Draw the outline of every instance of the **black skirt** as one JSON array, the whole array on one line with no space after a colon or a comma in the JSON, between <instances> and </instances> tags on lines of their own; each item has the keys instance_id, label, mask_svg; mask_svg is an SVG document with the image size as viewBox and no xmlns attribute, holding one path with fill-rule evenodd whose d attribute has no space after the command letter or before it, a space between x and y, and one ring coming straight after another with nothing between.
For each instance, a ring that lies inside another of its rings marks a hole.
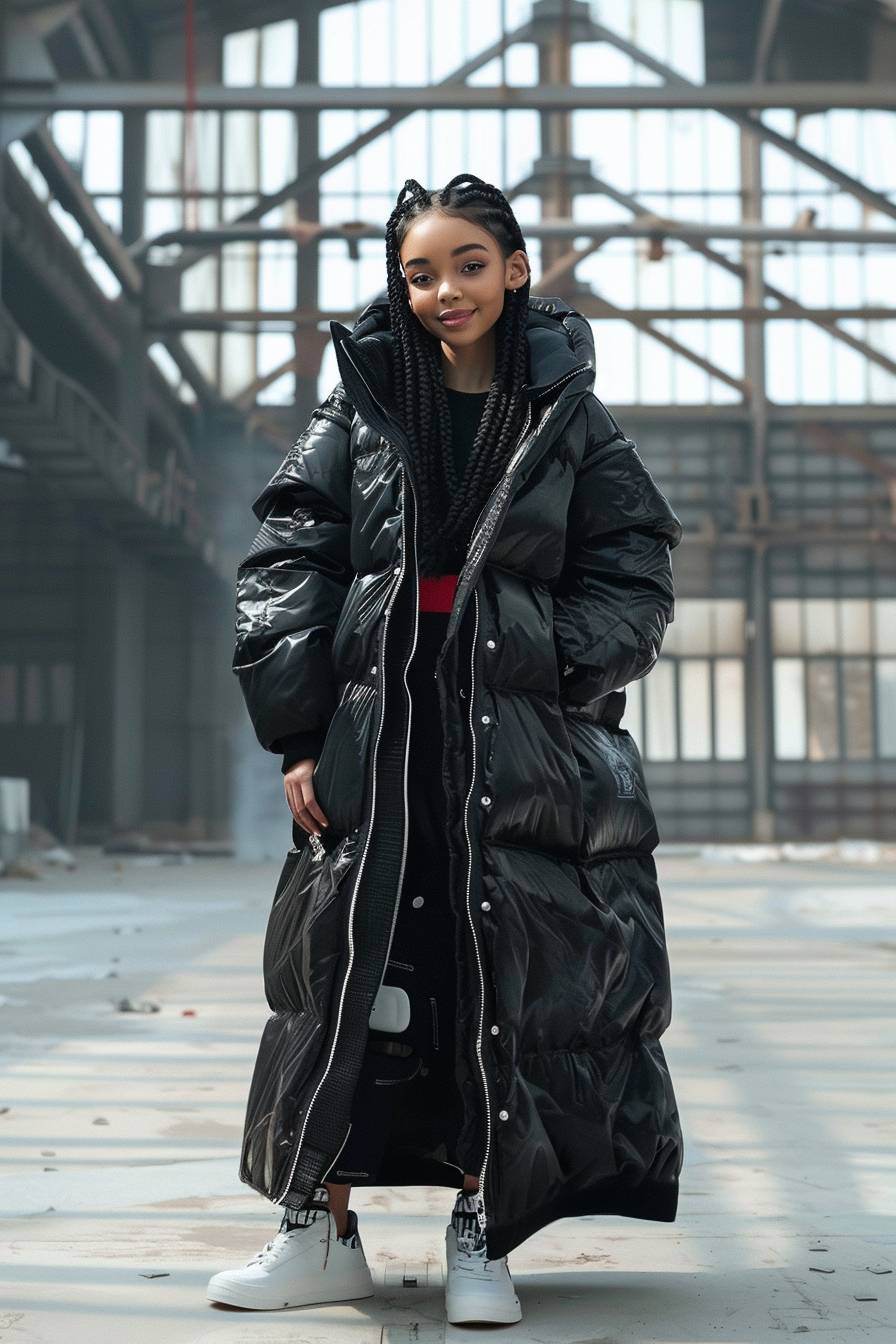
<instances>
[{"instance_id":1,"label":"black skirt","mask_svg":"<svg viewBox=\"0 0 896 1344\"><path fill-rule=\"evenodd\" d=\"M348 1141L324 1178L332 1183L380 1185L379 1169L397 1111L405 1109L413 1088L413 1112L432 1114L432 1129L420 1141L430 1152L440 1147L447 1161L454 1162L453 1143L462 1121L462 1102L454 1080L456 994L455 918L449 902L445 796L441 773L443 736L434 670L448 621L448 612L420 611L416 646L406 674L412 698L411 736L408 769L408 842L398 913L383 983L403 987L411 1001L411 1022L404 1032L392 1035L370 1029L367 1049L354 1096ZM389 1053L390 1042L397 1043L400 1053Z\"/></svg>"}]
</instances>

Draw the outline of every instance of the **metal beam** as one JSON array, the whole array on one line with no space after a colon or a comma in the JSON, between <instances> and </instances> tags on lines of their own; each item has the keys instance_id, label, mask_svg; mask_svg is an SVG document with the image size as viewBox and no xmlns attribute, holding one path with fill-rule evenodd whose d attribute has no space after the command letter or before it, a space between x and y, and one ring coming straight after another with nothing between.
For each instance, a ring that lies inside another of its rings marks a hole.
<instances>
[{"instance_id":1,"label":"metal beam","mask_svg":"<svg viewBox=\"0 0 896 1344\"><path fill-rule=\"evenodd\" d=\"M130 297L137 298L142 290L142 274L117 235L98 213L91 197L84 188L81 179L62 154L49 131L43 126L24 136L24 143L32 159L45 178L53 194L62 206L72 214L89 240L112 271Z\"/></svg>"},{"instance_id":2,"label":"metal beam","mask_svg":"<svg viewBox=\"0 0 896 1344\"><path fill-rule=\"evenodd\" d=\"M738 241L877 245L893 247L896 234L892 229L826 228L784 226L756 223L723 224L670 219L643 211L636 220L599 223L567 218L557 218L524 226L526 235L533 238L562 239L588 238L594 241L620 237L663 239L675 238L685 242L709 239L730 239ZM167 230L134 246L130 254L139 258L151 247L178 244L188 247L203 247L240 242L289 241L301 246L326 238L361 239L383 239L383 225L359 222L321 224L303 220L298 226L279 227L245 223L237 223L193 230L180 228Z\"/></svg>"},{"instance_id":3,"label":"metal beam","mask_svg":"<svg viewBox=\"0 0 896 1344\"><path fill-rule=\"evenodd\" d=\"M538 86L479 85L321 86L315 83L288 86L231 86L207 83L196 88L197 110L301 111L364 110L497 110L520 109L543 111L667 109L694 109L733 111L786 107L805 112L834 108L895 110L896 83L809 82L694 84L680 77L663 85L613 85L609 86L554 84ZM0 110L45 114L57 110L122 110L128 108L184 110L184 84L166 81L62 81L30 84L10 78L0 96Z\"/></svg>"},{"instance_id":4,"label":"metal beam","mask_svg":"<svg viewBox=\"0 0 896 1344\"><path fill-rule=\"evenodd\" d=\"M883 214L896 218L896 203L803 147L791 137L785 136L769 127L757 117L721 100L714 109L807 166ZM665 80L667 89L686 94L707 86L696 85L667 65L605 26L592 20L591 28L596 39L604 40ZM789 107L806 112L818 112L845 105L836 100L847 85L832 81L826 86L830 91L830 97L821 99L815 106L798 104L787 100L771 103L761 100L748 106L758 110L776 106ZM787 86L776 84L761 86L768 90L776 90ZM891 92L896 99L896 81L891 82ZM805 89L809 85L798 85Z\"/></svg>"},{"instance_id":5,"label":"metal beam","mask_svg":"<svg viewBox=\"0 0 896 1344\"><path fill-rule=\"evenodd\" d=\"M887 355L825 318L815 315L812 309L806 308L784 292L763 279L761 289L764 296L778 302L781 307L781 315L802 319L815 323L834 338L844 343L889 372L896 372L896 363ZM712 248L704 241L692 237L686 240L692 249L709 260L744 281L746 276L745 266ZM625 208L632 210L639 217L653 218L638 199L622 191L603 179L594 176L594 187Z\"/></svg>"},{"instance_id":6,"label":"metal beam","mask_svg":"<svg viewBox=\"0 0 896 1344\"><path fill-rule=\"evenodd\" d=\"M576 306L583 315L597 318L622 315L625 320L643 322L691 320L728 320L758 323L799 319L820 321L825 324L845 319L896 321L896 307L817 308L794 305L794 311L752 306L742 307L689 307L649 308L627 307L609 313L607 301L597 297L590 304L588 297L577 293ZM356 321L358 310L326 310L304 306L295 308L177 310L152 316L151 330L223 330L261 326L268 328L278 325L285 331L304 328L317 328L334 320L344 324ZM532 283L531 293L544 296L561 293L557 288L549 288L539 280ZM267 375L257 381L259 390L275 379ZM292 359L280 365L280 373L291 368Z\"/></svg>"}]
</instances>

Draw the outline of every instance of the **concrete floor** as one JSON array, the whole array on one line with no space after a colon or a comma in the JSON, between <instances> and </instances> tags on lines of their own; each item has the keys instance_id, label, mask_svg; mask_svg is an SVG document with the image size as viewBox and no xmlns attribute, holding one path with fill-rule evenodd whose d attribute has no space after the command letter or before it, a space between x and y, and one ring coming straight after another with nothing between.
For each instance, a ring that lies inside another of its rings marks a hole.
<instances>
[{"instance_id":1,"label":"concrete floor","mask_svg":"<svg viewBox=\"0 0 896 1344\"><path fill-rule=\"evenodd\" d=\"M80 850L75 872L42 869L42 880L0 879L0 1256L0 1340L16 1344L280 1344L399 1344L506 1335L519 1344L754 1341L817 1333L829 1344L896 1339L895 1274L893 1208L896 1160L893 990L896 967L896 863L735 862L658 852L674 986L674 1021L663 1039L682 1113L686 1149L678 1219L673 1225L617 1218L564 1219L541 1231L509 1256L525 1318L512 1327L446 1328L442 1317L443 1230L454 1198L447 1188L356 1191L352 1198L379 1293L355 1305L256 1314L212 1305L204 1297L208 1275L244 1262L276 1231L280 1211L238 1181L237 1164L249 1075L267 1008L261 984L261 943L278 865L211 860L152 865ZM152 1015L117 1010L123 996L160 1003ZM418 1269L418 1288L401 1286L406 1266Z\"/></svg>"}]
</instances>

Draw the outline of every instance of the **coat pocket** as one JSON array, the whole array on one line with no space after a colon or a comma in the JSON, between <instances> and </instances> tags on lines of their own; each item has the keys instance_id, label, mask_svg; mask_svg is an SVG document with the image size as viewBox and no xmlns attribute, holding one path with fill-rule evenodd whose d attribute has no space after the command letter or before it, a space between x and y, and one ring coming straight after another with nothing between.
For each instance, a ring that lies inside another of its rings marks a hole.
<instances>
[{"instance_id":1,"label":"coat pocket","mask_svg":"<svg viewBox=\"0 0 896 1344\"><path fill-rule=\"evenodd\" d=\"M354 867L359 837L353 831L330 848L310 842L299 851L290 850L278 880L266 930L263 957L263 973L266 998L273 1013L302 1012L321 1022L326 1022L331 988L345 944L347 911L341 888Z\"/></svg>"},{"instance_id":2,"label":"coat pocket","mask_svg":"<svg viewBox=\"0 0 896 1344\"><path fill-rule=\"evenodd\" d=\"M627 730L594 722L587 712L580 712L565 706L563 712L573 749L579 764L584 800L584 822L580 855L586 859L607 851L629 850L650 854L658 842L656 820L650 800L640 754L634 739Z\"/></svg>"},{"instance_id":3,"label":"coat pocket","mask_svg":"<svg viewBox=\"0 0 896 1344\"><path fill-rule=\"evenodd\" d=\"M343 688L339 703L331 719L312 777L315 796L330 824L329 829L343 835L360 826L363 819L372 723L377 699L376 686L350 681Z\"/></svg>"}]
</instances>

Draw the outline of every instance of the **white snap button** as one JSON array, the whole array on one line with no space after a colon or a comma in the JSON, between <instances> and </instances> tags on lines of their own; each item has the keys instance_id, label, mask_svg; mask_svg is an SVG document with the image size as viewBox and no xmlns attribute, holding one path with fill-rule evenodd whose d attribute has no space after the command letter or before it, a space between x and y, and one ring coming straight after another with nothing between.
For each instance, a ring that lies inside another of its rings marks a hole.
<instances>
[{"instance_id":1,"label":"white snap button","mask_svg":"<svg viewBox=\"0 0 896 1344\"><path fill-rule=\"evenodd\" d=\"M481 902L481 908L487 911L491 909L491 906L489 901L486 900Z\"/></svg>"},{"instance_id":2,"label":"white snap button","mask_svg":"<svg viewBox=\"0 0 896 1344\"><path fill-rule=\"evenodd\" d=\"M397 565L393 567L393 573L396 574L400 573L401 567L400 565Z\"/></svg>"},{"instance_id":3,"label":"white snap button","mask_svg":"<svg viewBox=\"0 0 896 1344\"><path fill-rule=\"evenodd\" d=\"M424 902L424 898L422 896L418 896L413 898L412 903L413 908L419 908L423 906Z\"/></svg>"},{"instance_id":4,"label":"white snap button","mask_svg":"<svg viewBox=\"0 0 896 1344\"><path fill-rule=\"evenodd\" d=\"M487 795L483 795L481 798L482 805L487 806L491 804L491 797Z\"/></svg>"},{"instance_id":5,"label":"white snap button","mask_svg":"<svg viewBox=\"0 0 896 1344\"><path fill-rule=\"evenodd\" d=\"M505 1121L509 1118L509 1114L507 1110L502 1109L499 1113L499 1119Z\"/></svg>"},{"instance_id":6,"label":"white snap button","mask_svg":"<svg viewBox=\"0 0 896 1344\"><path fill-rule=\"evenodd\" d=\"M501 1029L496 1025L492 1025L491 1030L491 1035L498 1035Z\"/></svg>"},{"instance_id":7,"label":"white snap button","mask_svg":"<svg viewBox=\"0 0 896 1344\"><path fill-rule=\"evenodd\" d=\"M494 649L496 646L496 641L490 638L487 642L487 647L490 649Z\"/></svg>"},{"instance_id":8,"label":"white snap button","mask_svg":"<svg viewBox=\"0 0 896 1344\"><path fill-rule=\"evenodd\" d=\"M490 716L487 714L482 714L481 719L482 723L486 724L490 723Z\"/></svg>"},{"instance_id":9,"label":"white snap button","mask_svg":"<svg viewBox=\"0 0 896 1344\"><path fill-rule=\"evenodd\" d=\"M377 670L377 665L375 664L371 666L370 670L371 674L376 674Z\"/></svg>"}]
</instances>

